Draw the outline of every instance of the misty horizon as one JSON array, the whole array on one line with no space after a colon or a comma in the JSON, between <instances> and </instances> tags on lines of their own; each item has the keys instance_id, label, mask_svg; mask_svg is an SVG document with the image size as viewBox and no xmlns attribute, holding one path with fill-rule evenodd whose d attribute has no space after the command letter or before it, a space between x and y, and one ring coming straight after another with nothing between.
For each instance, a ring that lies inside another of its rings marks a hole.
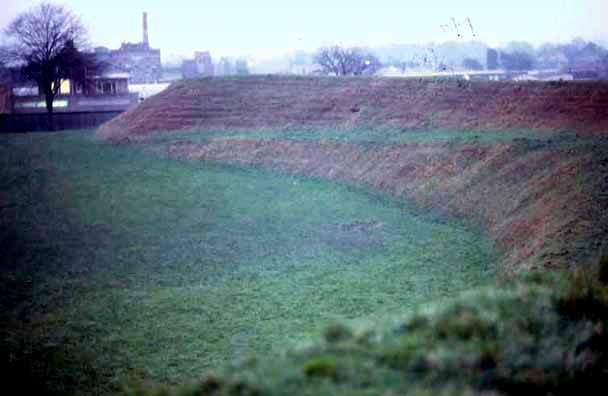
<instances>
[{"instance_id":1,"label":"misty horizon","mask_svg":"<svg viewBox=\"0 0 608 396\"><path fill-rule=\"evenodd\" d=\"M599 0L571 1L538 1L533 4L520 0L497 4L486 1L470 0L456 3L442 1L429 5L408 6L401 2L387 1L375 6L355 5L340 0L328 6L316 0L309 1L305 6L298 4L287 5L277 1L261 1L256 3L235 1L229 6L216 4L203 7L191 1L183 1L168 9L165 3L157 1L135 1L127 3L110 0L94 5L83 1L74 0L58 2L80 16L88 30L90 45L117 48L124 42L142 42L142 12L148 12L150 47L161 49L163 64L172 63L180 59L191 57L194 51L209 51L216 60L222 57L245 57L254 61L285 57L298 51L312 52L320 47L335 44L373 48L381 48L396 45L427 45L448 42L479 42L492 47L503 47L512 41L526 41L536 47L546 42L565 43L577 38L604 44L608 41L608 27L601 25L602 16L607 16L608 7ZM5 12L0 18L0 26L2 30L21 12L25 11L41 2L28 0L17 1L9 0L5 6Z\"/></svg>"}]
</instances>

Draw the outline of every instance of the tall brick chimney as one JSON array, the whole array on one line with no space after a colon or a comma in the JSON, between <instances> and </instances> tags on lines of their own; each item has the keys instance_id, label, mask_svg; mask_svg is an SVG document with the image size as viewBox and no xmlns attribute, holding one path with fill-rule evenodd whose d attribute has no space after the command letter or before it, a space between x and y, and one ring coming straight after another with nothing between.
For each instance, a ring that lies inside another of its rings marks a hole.
<instances>
[{"instance_id":1,"label":"tall brick chimney","mask_svg":"<svg viewBox=\"0 0 608 396\"><path fill-rule=\"evenodd\" d=\"M147 48L149 45L148 32L147 13L145 12L143 12L143 43Z\"/></svg>"}]
</instances>

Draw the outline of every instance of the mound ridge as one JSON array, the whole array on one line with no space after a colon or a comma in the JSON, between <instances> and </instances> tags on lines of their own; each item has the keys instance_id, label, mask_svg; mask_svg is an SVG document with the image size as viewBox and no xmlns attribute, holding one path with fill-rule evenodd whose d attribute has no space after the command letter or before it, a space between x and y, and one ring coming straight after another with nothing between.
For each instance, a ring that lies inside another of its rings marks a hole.
<instances>
[{"instance_id":1,"label":"mound ridge","mask_svg":"<svg viewBox=\"0 0 608 396\"><path fill-rule=\"evenodd\" d=\"M437 209L449 215L469 220L485 229L502 258L498 269L505 274L538 267L567 267L575 263L582 265L596 261L606 245L608 233L608 158L605 154L608 150L608 83L598 82L482 82L355 78L253 76L240 78L184 80L102 126L96 136L115 142L161 144L155 150L175 157L226 162L360 184ZM410 139L415 130L421 131L422 141ZM435 132L445 130L447 139L438 139Z\"/></svg>"},{"instance_id":2,"label":"mound ridge","mask_svg":"<svg viewBox=\"0 0 608 396\"><path fill-rule=\"evenodd\" d=\"M608 83L588 82L483 82L416 80L388 78L344 78L253 76L236 78L184 80L175 83L166 90L104 125L99 132L100 137L115 140L137 137L151 132L194 128L205 129L316 128L359 128L363 127L420 129L439 128L460 128L473 129L496 128L572 129L584 134L602 134L608 121Z\"/></svg>"}]
</instances>

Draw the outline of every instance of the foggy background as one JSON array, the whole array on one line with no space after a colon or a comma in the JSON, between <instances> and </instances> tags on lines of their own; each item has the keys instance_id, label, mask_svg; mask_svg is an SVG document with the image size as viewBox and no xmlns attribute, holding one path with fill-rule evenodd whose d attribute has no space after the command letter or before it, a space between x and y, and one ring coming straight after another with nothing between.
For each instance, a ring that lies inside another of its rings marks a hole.
<instances>
[{"instance_id":1,"label":"foggy background","mask_svg":"<svg viewBox=\"0 0 608 396\"><path fill-rule=\"evenodd\" d=\"M179 63L196 51L210 51L215 58L223 56L245 56L252 64L297 51L311 52L326 44L355 45L373 47L388 47L392 44L424 44L451 41L480 41L491 47L501 47L512 41L525 40L536 46L546 42L568 42L577 37L605 45L608 43L608 23L608 7L605 0L522 0L500 1L480 0L411 2L402 0L389 0L364 4L341 0L331 2L316 0L286 2L278 0L251 1L237 0L225 3L194 0L168 2L157 0L136 1L110 0L95 2L80 0L57 1L81 17L88 30L92 46L119 47L122 42L141 42L141 12L148 11L150 46L162 49L162 63ZM40 2L32 0L4 0L0 17L0 29L4 28L17 14ZM461 23L467 18L471 20L475 34L466 26L462 26L461 37L456 33L451 17Z\"/></svg>"}]
</instances>

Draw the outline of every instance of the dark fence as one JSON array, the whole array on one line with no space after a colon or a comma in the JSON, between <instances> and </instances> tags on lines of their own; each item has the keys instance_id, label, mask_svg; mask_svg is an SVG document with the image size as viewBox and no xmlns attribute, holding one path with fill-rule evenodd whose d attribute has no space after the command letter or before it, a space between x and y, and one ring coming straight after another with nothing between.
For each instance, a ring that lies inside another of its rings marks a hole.
<instances>
[{"instance_id":1,"label":"dark fence","mask_svg":"<svg viewBox=\"0 0 608 396\"><path fill-rule=\"evenodd\" d=\"M95 112L58 112L53 114L53 125L55 130L79 129L96 127L113 118L122 113L122 111L100 111ZM44 113L29 113L27 114L0 114L0 132L24 132L47 131L50 129L48 123L48 115Z\"/></svg>"}]
</instances>

